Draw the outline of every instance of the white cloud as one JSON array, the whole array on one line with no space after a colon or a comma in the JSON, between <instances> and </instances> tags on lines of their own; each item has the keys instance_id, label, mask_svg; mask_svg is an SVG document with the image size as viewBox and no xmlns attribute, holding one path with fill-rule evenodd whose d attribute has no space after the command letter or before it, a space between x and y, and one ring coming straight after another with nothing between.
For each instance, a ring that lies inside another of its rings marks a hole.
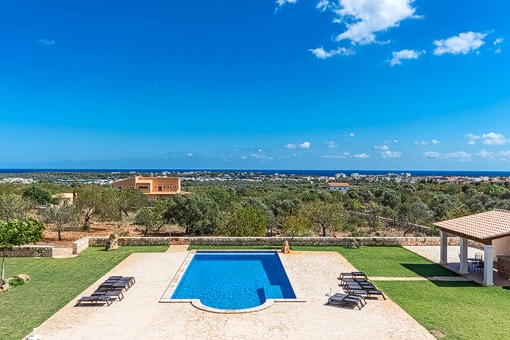
<instances>
[{"instance_id":1,"label":"white cloud","mask_svg":"<svg viewBox=\"0 0 510 340\"><path fill-rule=\"evenodd\" d=\"M445 39L439 40L435 40L433 44L437 47L434 50L434 55L442 55L446 53L455 54L466 54L472 51L476 50L481 47L484 43L483 39L487 35L486 33L472 32L467 32L465 33L461 33L457 36L455 36Z\"/></svg>"},{"instance_id":2,"label":"white cloud","mask_svg":"<svg viewBox=\"0 0 510 340\"><path fill-rule=\"evenodd\" d=\"M323 47L319 47L321 48L310 49L308 50L318 58L321 59L326 59L335 55L344 55L346 56L354 54L354 52L352 49L348 49L343 47L341 47L335 50L326 51Z\"/></svg>"},{"instance_id":3,"label":"white cloud","mask_svg":"<svg viewBox=\"0 0 510 340\"><path fill-rule=\"evenodd\" d=\"M188 157L192 157L195 156L191 153L188 153L187 156Z\"/></svg>"},{"instance_id":4,"label":"white cloud","mask_svg":"<svg viewBox=\"0 0 510 340\"><path fill-rule=\"evenodd\" d=\"M381 146L374 146L375 149L385 150L383 151L389 150L389 147L387 145L383 145Z\"/></svg>"},{"instance_id":5,"label":"white cloud","mask_svg":"<svg viewBox=\"0 0 510 340\"><path fill-rule=\"evenodd\" d=\"M415 141L414 144L419 145L427 145L427 142L423 140L419 141Z\"/></svg>"},{"instance_id":6,"label":"white cloud","mask_svg":"<svg viewBox=\"0 0 510 340\"><path fill-rule=\"evenodd\" d=\"M280 7L288 3L290 4L294 4L298 1L296 0L277 0L276 3L278 6L279 7Z\"/></svg>"},{"instance_id":7,"label":"white cloud","mask_svg":"<svg viewBox=\"0 0 510 340\"><path fill-rule=\"evenodd\" d=\"M266 159L266 156L263 154L258 153L254 153L249 156L255 159Z\"/></svg>"},{"instance_id":8,"label":"white cloud","mask_svg":"<svg viewBox=\"0 0 510 340\"><path fill-rule=\"evenodd\" d=\"M428 158L438 158L442 155L440 153L433 151L427 151L429 152L424 152L422 155L423 157Z\"/></svg>"},{"instance_id":9,"label":"white cloud","mask_svg":"<svg viewBox=\"0 0 510 340\"><path fill-rule=\"evenodd\" d=\"M338 147L338 145L333 141L328 141L324 143L329 147L327 148L333 149Z\"/></svg>"},{"instance_id":10,"label":"white cloud","mask_svg":"<svg viewBox=\"0 0 510 340\"><path fill-rule=\"evenodd\" d=\"M506 143L506 139L505 138L502 134L491 132L490 133L482 135L483 143L487 145L503 145Z\"/></svg>"},{"instance_id":11,"label":"white cloud","mask_svg":"<svg viewBox=\"0 0 510 340\"><path fill-rule=\"evenodd\" d=\"M322 156L322 158L333 159L340 159L349 157L350 154L347 152L342 153L344 154L338 155L328 155Z\"/></svg>"},{"instance_id":12,"label":"white cloud","mask_svg":"<svg viewBox=\"0 0 510 340\"><path fill-rule=\"evenodd\" d=\"M510 160L510 151L503 151L499 153L498 156L500 156L501 160L506 161Z\"/></svg>"},{"instance_id":13,"label":"white cloud","mask_svg":"<svg viewBox=\"0 0 510 340\"><path fill-rule=\"evenodd\" d=\"M435 145L442 143L438 140L432 139L431 143Z\"/></svg>"},{"instance_id":14,"label":"white cloud","mask_svg":"<svg viewBox=\"0 0 510 340\"><path fill-rule=\"evenodd\" d=\"M480 137L481 136L477 135L471 133L466 135L468 138L469 139L468 144L472 145L476 144L476 140L480 139Z\"/></svg>"},{"instance_id":15,"label":"white cloud","mask_svg":"<svg viewBox=\"0 0 510 340\"><path fill-rule=\"evenodd\" d=\"M485 150L482 150L475 155L481 158L493 158L494 156L494 154Z\"/></svg>"},{"instance_id":16,"label":"white cloud","mask_svg":"<svg viewBox=\"0 0 510 340\"><path fill-rule=\"evenodd\" d=\"M55 40L43 39L38 39L37 42L42 45L46 46L50 46L55 44Z\"/></svg>"},{"instance_id":17,"label":"white cloud","mask_svg":"<svg viewBox=\"0 0 510 340\"><path fill-rule=\"evenodd\" d=\"M299 148L304 149L309 149L311 145L311 143L307 141L304 142L300 144L286 144L285 147L289 149L295 149L299 147Z\"/></svg>"},{"instance_id":18,"label":"white cloud","mask_svg":"<svg viewBox=\"0 0 510 340\"><path fill-rule=\"evenodd\" d=\"M339 0L339 4L341 8L333 11L339 16L333 22L346 24L347 30L336 37L337 42L345 39L350 40L352 44L367 44L375 42L375 33L380 32L399 25L401 21L410 18L417 18L414 14L415 10L411 5L415 0Z\"/></svg>"},{"instance_id":19,"label":"white cloud","mask_svg":"<svg viewBox=\"0 0 510 340\"><path fill-rule=\"evenodd\" d=\"M365 153L360 153L362 154L356 154L355 153L354 158L360 159L364 159L369 158L371 157Z\"/></svg>"},{"instance_id":20,"label":"white cloud","mask_svg":"<svg viewBox=\"0 0 510 340\"><path fill-rule=\"evenodd\" d=\"M305 149L309 149L311 145L311 143L307 141L304 142L300 144L299 145L300 148Z\"/></svg>"},{"instance_id":21,"label":"white cloud","mask_svg":"<svg viewBox=\"0 0 510 340\"><path fill-rule=\"evenodd\" d=\"M398 143L398 140L394 139L393 142L393 143L397 144L395 143Z\"/></svg>"},{"instance_id":22,"label":"white cloud","mask_svg":"<svg viewBox=\"0 0 510 340\"><path fill-rule=\"evenodd\" d=\"M497 54L501 53L501 49L499 48L495 50L494 53Z\"/></svg>"},{"instance_id":23,"label":"white cloud","mask_svg":"<svg viewBox=\"0 0 510 340\"><path fill-rule=\"evenodd\" d=\"M390 66L399 65L401 64L401 60L412 59L417 59L421 54L426 53L423 49L423 51L418 51L405 49L397 52L392 52L393 57L390 61L389 59L390 65Z\"/></svg>"},{"instance_id":24,"label":"white cloud","mask_svg":"<svg viewBox=\"0 0 510 340\"><path fill-rule=\"evenodd\" d=\"M355 137L355 134L351 132L351 133L348 134L349 137Z\"/></svg>"},{"instance_id":25,"label":"white cloud","mask_svg":"<svg viewBox=\"0 0 510 340\"><path fill-rule=\"evenodd\" d=\"M457 151L459 152L448 153L444 154L444 157L447 158L458 158L462 160L467 160L471 158L471 154L467 153L464 151Z\"/></svg>"},{"instance_id":26,"label":"white cloud","mask_svg":"<svg viewBox=\"0 0 510 340\"><path fill-rule=\"evenodd\" d=\"M497 38L494 42L493 44L495 45L499 44L503 42L503 38Z\"/></svg>"},{"instance_id":27,"label":"white cloud","mask_svg":"<svg viewBox=\"0 0 510 340\"><path fill-rule=\"evenodd\" d=\"M384 158L399 158L401 155L401 153L396 151L388 151L390 150L382 152L381 153L381 157Z\"/></svg>"},{"instance_id":28,"label":"white cloud","mask_svg":"<svg viewBox=\"0 0 510 340\"><path fill-rule=\"evenodd\" d=\"M330 6L329 1L330 0L320 0L320 1L316 6L316 8L323 12Z\"/></svg>"}]
</instances>

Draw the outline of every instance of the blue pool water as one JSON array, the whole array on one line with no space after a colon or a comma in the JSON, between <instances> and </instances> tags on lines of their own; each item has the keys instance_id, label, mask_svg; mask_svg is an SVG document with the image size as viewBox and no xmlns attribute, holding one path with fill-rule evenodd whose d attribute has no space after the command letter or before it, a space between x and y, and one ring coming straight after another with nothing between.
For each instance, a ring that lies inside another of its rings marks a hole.
<instances>
[{"instance_id":1,"label":"blue pool water","mask_svg":"<svg viewBox=\"0 0 510 340\"><path fill-rule=\"evenodd\" d=\"M243 309L255 307L262 304L268 299L290 299L296 297L282 264L276 252L205 252L201 251L195 254L171 298L172 299L200 299L202 304L216 309Z\"/></svg>"}]
</instances>

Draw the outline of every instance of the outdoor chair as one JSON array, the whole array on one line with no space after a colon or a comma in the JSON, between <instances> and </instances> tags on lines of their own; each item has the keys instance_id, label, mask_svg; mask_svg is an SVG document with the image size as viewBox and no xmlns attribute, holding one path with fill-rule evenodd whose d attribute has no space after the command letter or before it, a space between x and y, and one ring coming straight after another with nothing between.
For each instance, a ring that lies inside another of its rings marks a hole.
<instances>
[{"instance_id":1,"label":"outdoor chair","mask_svg":"<svg viewBox=\"0 0 510 340\"><path fill-rule=\"evenodd\" d=\"M339 279L349 278L352 279L357 279L355 278L362 279L360 278L367 279L367 276L362 272L344 272L339 274Z\"/></svg>"},{"instance_id":2,"label":"outdoor chair","mask_svg":"<svg viewBox=\"0 0 510 340\"><path fill-rule=\"evenodd\" d=\"M127 281L106 281L99 285L100 290L101 289L123 289L126 291L131 287L129 282Z\"/></svg>"},{"instance_id":3,"label":"outdoor chair","mask_svg":"<svg viewBox=\"0 0 510 340\"><path fill-rule=\"evenodd\" d=\"M360 309L366 305L366 302L362 297L349 294L344 294L336 293L328 299L327 305L335 304L341 306L357 307Z\"/></svg>"},{"instance_id":4,"label":"outdoor chair","mask_svg":"<svg viewBox=\"0 0 510 340\"><path fill-rule=\"evenodd\" d=\"M77 302L75 306L79 306L82 303L90 303L94 305L98 303L106 303L107 307L111 305L114 299L113 297L105 295L96 295L92 296L84 296L80 298Z\"/></svg>"},{"instance_id":5,"label":"outdoor chair","mask_svg":"<svg viewBox=\"0 0 510 340\"><path fill-rule=\"evenodd\" d=\"M92 296L104 296L115 297L119 299L120 302L124 297L122 290L97 290L90 295Z\"/></svg>"}]
</instances>

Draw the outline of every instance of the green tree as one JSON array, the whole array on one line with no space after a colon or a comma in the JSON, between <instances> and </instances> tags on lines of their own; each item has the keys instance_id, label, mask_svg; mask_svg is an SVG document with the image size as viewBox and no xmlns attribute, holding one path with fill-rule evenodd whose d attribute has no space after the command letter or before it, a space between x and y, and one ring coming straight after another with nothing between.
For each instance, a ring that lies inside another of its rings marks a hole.
<instances>
[{"instance_id":1,"label":"green tree","mask_svg":"<svg viewBox=\"0 0 510 340\"><path fill-rule=\"evenodd\" d=\"M186 233L190 235L208 235L213 234L219 221L220 213L218 204L206 195L201 195L192 194L188 195L174 195L172 199L169 201L168 206L163 216L166 222L168 222L173 219L181 226L185 228Z\"/></svg>"},{"instance_id":2,"label":"green tree","mask_svg":"<svg viewBox=\"0 0 510 340\"><path fill-rule=\"evenodd\" d=\"M402 203L397 210L396 215L395 222L398 227L404 228L404 236L413 229L415 224L422 224L430 220L432 213L425 203L419 200L412 203L408 202Z\"/></svg>"},{"instance_id":3,"label":"green tree","mask_svg":"<svg viewBox=\"0 0 510 340\"><path fill-rule=\"evenodd\" d=\"M147 207L141 207L135 217L135 223L140 226L144 228L142 232L145 236L154 231L157 227L161 228L164 223L161 212L153 208Z\"/></svg>"},{"instance_id":4,"label":"green tree","mask_svg":"<svg viewBox=\"0 0 510 340\"><path fill-rule=\"evenodd\" d=\"M13 194L2 194L0 197L0 220L21 219L27 218L30 211L33 205L31 200L26 199L19 195Z\"/></svg>"},{"instance_id":5,"label":"green tree","mask_svg":"<svg viewBox=\"0 0 510 340\"><path fill-rule=\"evenodd\" d=\"M339 227L342 222L344 213L344 209L340 204L328 203L321 201L314 201L306 203L302 207L302 211L304 215L308 217L314 226L321 231L323 237L326 237L326 232L328 228L335 230Z\"/></svg>"},{"instance_id":6,"label":"green tree","mask_svg":"<svg viewBox=\"0 0 510 340\"><path fill-rule=\"evenodd\" d=\"M367 219L368 225L372 228L374 232L376 232L380 225L379 215L381 211L380 207L377 203L373 202L369 202L366 206L364 210L367 215Z\"/></svg>"},{"instance_id":7,"label":"green tree","mask_svg":"<svg viewBox=\"0 0 510 340\"><path fill-rule=\"evenodd\" d=\"M37 185L30 185L24 190L22 195L24 198L33 200L36 204L42 205L49 204L52 202L52 195L50 191Z\"/></svg>"},{"instance_id":8,"label":"green tree","mask_svg":"<svg viewBox=\"0 0 510 340\"><path fill-rule=\"evenodd\" d=\"M304 214L301 212L295 215L286 216L283 221L283 235L291 237L291 244L292 244L294 237L301 236L309 236L313 235L313 229L311 220Z\"/></svg>"},{"instance_id":9,"label":"green tree","mask_svg":"<svg viewBox=\"0 0 510 340\"><path fill-rule=\"evenodd\" d=\"M126 189L114 189L115 196L114 203L119 211L119 214L123 215L127 217L130 211L136 211L141 208L149 206L149 200L147 196L139 190L134 188L130 188Z\"/></svg>"},{"instance_id":10,"label":"green tree","mask_svg":"<svg viewBox=\"0 0 510 340\"><path fill-rule=\"evenodd\" d=\"M75 207L71 205L65 205L63 206L54 206L44 209L41 213L40 217L42 221L46 223L53 224L53 230L57 232L58 236L58 240L61 241L61 233L66 230L73 229L77 226L78 218Z\"/></svg>"},{"instance_id":11,"label":"green tree","mask_svg":"<svg viewBox=\"0 0 510 340\"><path fill-rule=\"evenodd\" d=\"M223 214L220 225L220 230L228 236L237 236L241 237L246 236L265 236L268 228L269 220L266 214L262 211L252 206L242 206L236 203L232 210Z\"/></svg>"},{"instance_id":12,"label":"green tree","mask_svg":"<svg viewBox=\"0 0 510 340\"><path fill-rule=\"evenodd\" d=\"M85 185L77 189L76 198L74 204L82 219L83 226L83 230L89 230L91 221L94 217L99 216L104 216L105 212L112 209L111 205L105 204L103 192L105 188L95 185Z\"/></svg>"},{"instance_id":13,"label":"green tree","mask_svg":"<svg viewBox=\"0 0 510 340\"><path fill-rule=\"evenodd\" d=\"M30 243L34 243L43 238L44 226L42 222L32 218L22 219L23 220L14 219L6 221L0 221L0 249L2 252L2 262L1 283L5 283L5 270L4 272L5 264L5 251L10 250L15 246L18 246Z\"/></svg>"}]
</instances>

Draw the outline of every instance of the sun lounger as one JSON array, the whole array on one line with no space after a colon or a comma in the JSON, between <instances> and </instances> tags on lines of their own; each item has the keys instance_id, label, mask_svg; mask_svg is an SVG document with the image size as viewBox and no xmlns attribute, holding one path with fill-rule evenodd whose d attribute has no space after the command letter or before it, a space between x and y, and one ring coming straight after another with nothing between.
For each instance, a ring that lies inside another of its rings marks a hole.
<instances>
[{"instance_id":1,"label":"sun lounger","mask_svg":"<svg viewBox=\"0 0 510 340\"><path fill-rule=\"evenodd\" d=\"M344 272L339 274L339 279L349 278L353 279L360 278L367 279L367 276L362 272Z\"/></svg>"},{"instance_id":2,"label":"sun lounger","mask_svg":"<svg viewBox=\"0 0 510 340\"><path fill-rule=\"evenodd\" d=\"M77 306L84 302L93 304L94 305L98 303L106 303L108 307L109 306L111 305L114 299L110 296L102 295L98 295L94 296L84 296L80 298L77 302L75 306Z\"/></svg>"},{"instance_id":3,"label":"sun lounger","mask_svg":"<svg viewBox=\"0 0 510 340\"><path fill-rule=\"evenodd\" d=\"M329 305L334 304L342 306L358 307L359 309L363 308L366 303L366 302L363 298L358 296L354 296L350 294L341 294L337 293L335 294L329 298L327 304Z\"/></svg>"},{"instance_id":4,"label":"sun lounger","mask_svg":"<svg viewBox=\"0 0 510 340\"><path fill-rule=\"evenodd\" d=\"M122 290L97 290L90 295L92 296L104 296L115 297L119 299L120 302L124 297Z\"/></svg>"},{"instance_id":5,"label":"sun lounger","mask_svg":"<svg viewBox=\"0 0 510 340\"><path fill-rule=\"evenodd\" d=\"M130 287L130 283L126 281L123 281L109 282L106 281L99 285L99 289L113 289L111 290L118 289L124 289L126 292Z\"/></svg>"}]
</instances>

